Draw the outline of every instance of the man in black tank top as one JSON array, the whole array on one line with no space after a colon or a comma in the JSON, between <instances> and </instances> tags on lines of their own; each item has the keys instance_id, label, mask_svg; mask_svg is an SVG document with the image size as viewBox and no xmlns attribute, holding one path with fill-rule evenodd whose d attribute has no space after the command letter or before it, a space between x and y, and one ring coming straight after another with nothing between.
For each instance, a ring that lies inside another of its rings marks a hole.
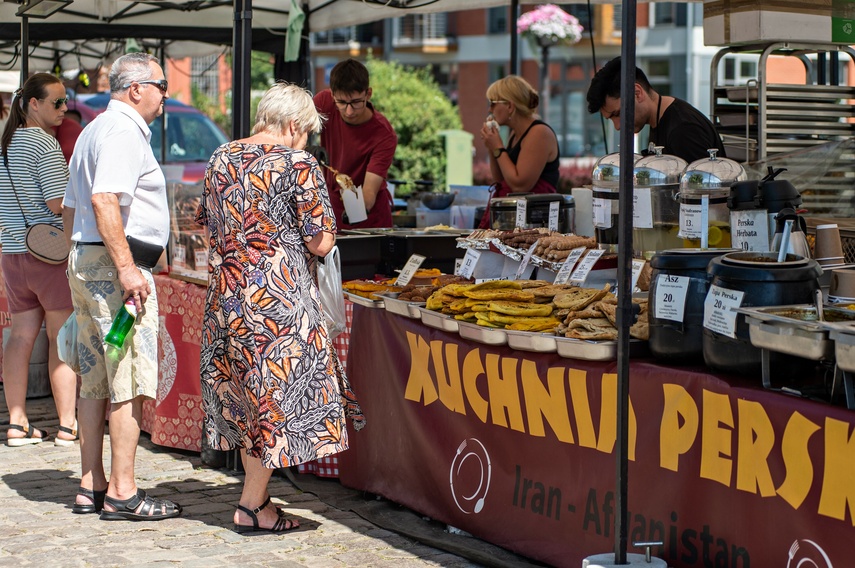
<instances>
[{"instance_id":1,"label":"man in black tank top","mask_svg":"<svg viewBox=\"0 0 855 568\"><path fill-rule=\"evenodd\" d=\"M636 67L634 133L640 132L646 124L650 126L650 141L656 146L664 146L663 153L678 156L689 162L708 157L708 149L716 148L718 157L725 157L724 146L711 121L686 101L657 93L651 86L643 71ZM588 111L592 114L599 112L619 130L620 126L620 116L621 58L617 57L609 62L594 75L587 93Z\"/></svg>"}]
</instances>

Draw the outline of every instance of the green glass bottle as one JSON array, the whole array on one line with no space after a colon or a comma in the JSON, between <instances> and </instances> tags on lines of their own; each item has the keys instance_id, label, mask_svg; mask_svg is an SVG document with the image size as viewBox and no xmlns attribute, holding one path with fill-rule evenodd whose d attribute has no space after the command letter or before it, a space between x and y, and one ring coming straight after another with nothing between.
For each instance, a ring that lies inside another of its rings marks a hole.
<instances>
[{"instance_id":1,"label":"green glass bottle","mask_svg":"<svg viewBox=\"0 0 855 568\"><path fill-rule=\"evenodd\" d=\"M104 340L107 344L121 349L128 334L131 330L136 320L137 314L136 304L131 296L117 313L110 329Z\"/></svg>"}]
</instances>

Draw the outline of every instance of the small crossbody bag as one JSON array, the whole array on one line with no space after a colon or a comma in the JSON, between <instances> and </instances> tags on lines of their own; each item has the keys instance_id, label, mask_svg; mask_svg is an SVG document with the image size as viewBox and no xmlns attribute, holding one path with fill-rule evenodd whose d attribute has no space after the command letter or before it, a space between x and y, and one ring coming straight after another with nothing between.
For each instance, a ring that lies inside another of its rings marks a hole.
<instances>
[{"instance_id":1,"label":"small crossbody bag","mask_svg":"<svg viewBox=\"0 0 855 568\"><path fill-rule=\"evenodd\" d=\"M69 253L69 246L63 228L44 222L30 224L22 207L8 165L8 156L4 154L4 163L10 183L13 190L13 194L21 212L26 228L25 245L29 253L40 261L50 264L61 264L67 261Z\"/></svg>"}]
</instances>

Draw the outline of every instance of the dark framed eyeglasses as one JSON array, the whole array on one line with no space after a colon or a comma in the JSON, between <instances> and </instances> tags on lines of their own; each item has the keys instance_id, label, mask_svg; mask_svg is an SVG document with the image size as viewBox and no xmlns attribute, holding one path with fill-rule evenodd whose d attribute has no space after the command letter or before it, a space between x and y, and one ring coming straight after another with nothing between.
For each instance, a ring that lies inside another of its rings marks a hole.
<instances>
[{"instance_id":1,"label":"dark framed eyeglasses","mask_svg":"<svg viewBox=\"0 0 855 568\"><path fill-rule=\"evenodd\" d=\"M337 107L341 110L345 110L349 106L354 110L360 110L365 107L366 99L355 99L348 101L336 100L334 101Z\"/></svg>"},{"instance_id":2,"label":"dark framed eyeglasses","mask_svg":"<svg viewBox=\"0 0 855 568\"><path fill-rule=\"evenodd\" d=\"M161 92L166 93L168 89L168 81L164 79L159 80L151 80L133 81L122 86L122 90L130 88L133 83L136 83L142 85L146 84L150 84L156 86Z\"/></svg>"},{"instance_id":3,"label":"dark framed eyeglasses","mask_svg":"<svg viewBox=\"0 0 855 568\"><path fill-rule=\"evenodd\" d=\"M58 110L64 105L68 102L69 98L67 97L62 97L64 98L59 98L52 101L52 105L53 104L55 109ZM47 100L45 99L39 99L42 100Z\"/></svg>"}]
</instances>

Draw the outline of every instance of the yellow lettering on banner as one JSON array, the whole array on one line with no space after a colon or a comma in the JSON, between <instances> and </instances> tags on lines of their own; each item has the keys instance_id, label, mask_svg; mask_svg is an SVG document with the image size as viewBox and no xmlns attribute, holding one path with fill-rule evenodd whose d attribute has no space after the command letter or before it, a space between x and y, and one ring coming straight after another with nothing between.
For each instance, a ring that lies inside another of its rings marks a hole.
<instances>
[{"instance_id":1,"label":"yellow lettering on banner","mask_svg":"<svg viewBox=\"0 0 855 568\"><path fill-rule=\"evenodd\" d=\"M683 386L665 383L663 387L664 408L660 428L660 467L674 471L679 471L679 458L690 450L697 436L699 425L699 414L696 402Z\"/></svg>"},{"instance_id":2,"label":"yellow lettering on banner","mask_svg":"<svg viewBox=\"0 0 855 568\"><path fill-rule=\"evenodd\" d=\"M850 423L826 417L825 428L825 456L823 480L818 512L823 515L844 521L848 505L850 519L855 526L855 463L855 436L850 431Z\"/></svg>"},{"instance_id":3,"label":"yellow lettering on banner","mask_svg":"<svg viewBox=\"0 0 855 568\"><path fill-rule=\"evenodd\" d=\"M597 450L606 453L613 453L616 441L617 425L617 375L613 373L602 373L602 392L600 422ZM628 459L634 461L637 435L637 420L630 400L628 406L628 452Z\"/></svg>"},{"instance_id":4,"label":"yellow lettering on banner","mask_svg":"<svg viewBox=\"0 0 855 568\"><path fill-rule=\"evenodd\" d=\"M493 424L507 428L510 421L510 428L525 433L521 407L517 371L519 361L515 358L501 358L491 354L487 354L487 378L489 403ZM501 364L501 372L499 372L499 360Z\"/></svg>"},{"instance_id":5,"label":"yellow lettering on banner","mask_svg":"<svg viewBox=\"0 0 855 568\"><path fill-rule=\"evenodd\" d=\"M463 367L463 382L464 390L468 403L482 423L486 423L488 411L488 401L480 394L477 383L478 379L485 374L485 369L481 359L480 349L475 348L468 352L464 360Z\"/></svg>"},{"instance_id":6,"label":"yellow lettering on banner","mask_svg":"<svg viewBox=\"0 0 855 568\"><path fill-rule=\"evenodd\" d=\"M441 341L431 341L431 353L435 371L439 397L442 404L452 411L465 415L465 411L458 359L458 345L451 343L445 344ZM445 358L443 358L443 346L445 350ZM446 375L446 362L448 362Z\"/></svg>"},{"instance_id":7,"label":"yellow lettering on banner","mask_svg":"<svg viewBox=\"0 0 855 568\"><path fill-rule=\"evenodd\" d=\"M703 390L702 435L700 477L720 482L724 486L730 486L732 473L732 442L734 419L728 395ZM729 429L721 428L722 424L730 427Z\"/></svg>"},{"instance_id":8,"label":"yellow lettering on banner","mask_svg":"<svg viewBox=\"0 0 855 568\"><path fill-rule=\"evenodd\" d=\"M738 399L737 404L739 423L738 432L736 484L737 489L751 493L757 493L758 487L761 497L775 496L775 489L768 463L768 459L775 443L775 432L770 420L762 405L757 402Z\"/></svg>"},{"instance_id":9,"label":"yellow lettering on banner","mask_svg":"<svg viewBox=\"0 0 855 568\"><path fill-rule=\"evenodd\" d=\"M417 402L421 400L426 407L438 399L437 391L429 371L429 364L431 347L422 337L410 332L406 332L407 341L409 346L411 357L411 365L405 393L405 399Z\"/></svg>"},{"instance_id":10,"label":"yellow lettering on banner","mask_svg":"<svg viewBox=\"0 0 855 568\"><path fill-rule=\"evenodd\" d=\"M574 440L571 429L564 383L564 367L552 367L547 370L547 379L548 387L544 387L543 383L537 373L537 367L533 361L524 359L521 368L521 379L528 421L528 433L534 436L545 437L545 429L543 421L545 417L559 441L573 444Z\"/></svg>"},{"instance_id":11,"label":"yellow lettering on banner","mask_svg":"<svg viewBox=\"0 0 855 568\"><path fill-rule=\"evenodd\" d=\"M586 380L587 372L571 368L569 371L569 381L572 407L575 419L577 432L580 446L590 448L596 448L597 441L590 406Z\"/></svg>"},{"instance_id":12,"label":"yellow lettering on banner","mask_svg":"<svg viewBox=\"0 0 855 568\"><path fill-rule=\"evenodd\" d=\"M777 490L778 495L782 498L794 509L798 509L807 496L813 483L814 471L808 450L808 445L811 437L819 430L820 426L812 422L798 412L794 412L788 422L783 434L781 444L781 451L786 472L784 481Z\"/></svg>"}]
</instances>

